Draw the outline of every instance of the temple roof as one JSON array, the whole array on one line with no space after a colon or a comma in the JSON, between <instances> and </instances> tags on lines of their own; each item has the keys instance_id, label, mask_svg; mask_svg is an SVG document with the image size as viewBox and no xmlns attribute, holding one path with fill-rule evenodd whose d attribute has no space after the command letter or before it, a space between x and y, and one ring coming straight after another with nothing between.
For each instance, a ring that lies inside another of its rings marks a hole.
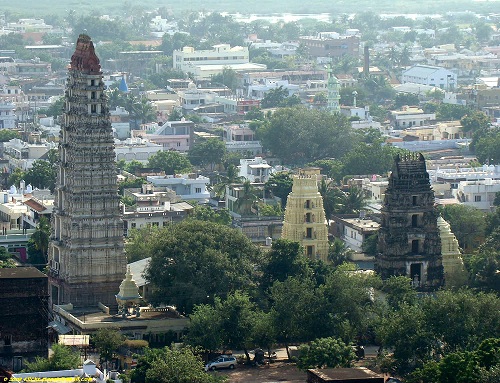
<instances>
[{"instance_id":1,"label":"temple roof","mask_svg":"<svg viewBox=\"0 0 500 383\"><path fill-rule=\"evenodd\" d=\"M90 37L84 34L80 34L77 41L75 51L71 58L71 62L70 69L79 71L84 72L88 74L98 74L101 70L100 63L99 59L95 53L94 45Z\"/></svg>"}]
</instances>

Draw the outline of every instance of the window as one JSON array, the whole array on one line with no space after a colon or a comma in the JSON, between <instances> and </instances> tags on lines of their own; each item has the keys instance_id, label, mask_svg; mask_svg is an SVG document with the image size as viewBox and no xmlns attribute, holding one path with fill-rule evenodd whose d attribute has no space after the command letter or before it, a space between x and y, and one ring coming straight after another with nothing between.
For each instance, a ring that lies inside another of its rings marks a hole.
<instances>
[{"instance_id":1,"label":"window","mask_svg":"<svg viewBox=\"0 0 500 383\"><path fill-rule=\"evenodd\" d=\"M306 252L307 256L313 256L314 252L314 246L307 246L306 248Z\"/></svg>"},{"instance_id":2,"label":"window","mask_svg":"<svg viewBox=\"0 0 500 383\"><path fill-rule=\"evenodd\" d=\"M418 225L418 216L419 215L415 214L413 215L412 216L412 227L417 227Z\"/></svg>"},{"instance_id":3,"label":"window","mask_svg":"<svg viewBox=\"0 0 500 383\"><path fill-rule=\"evenodd\" d=\"M97 106L96 104L92 104L91 107L91 113L96 113L97 111Z\"/></svg>"},{"instance_id":4,"label":"window","mask_svg":"<svg viewBox=\"0 0 500 383\"><path fill-rule=\"evenodd\" d=\"M311 239L312 237L312 228L306 228L306 238Z\"/></svg>"},{"instance_id":5,"label":"window","mask_svg":"<svg viewBox=\"0 0 500 383\"><path fill-rule=\"evenodd\" d=\"M195 193L199 194L199 192L200 194L202 190L200 189L202 188L195 188Z\"/></svg>"},{"instance_id":6,"label":"window","mask_svg":"<svg viewBox=\"0 0 500 383\"><path fill-rule=\"evenodd\" d=\"M475 195L474 198L474 202L481 202L481 195Z\"/></svg>"},{"instance_id":7,"label":"window","mask_svg":"<svg viewBox=\"0 0 500 383\"><path fill-rule=\"evenodd\" d=\"M419 252L419 241L417 240L412 240L412 253L414 254L418 254Z\"/></svg>"},{"instance_id":8,"label":"window","mask_svg":"<svg viewBox=\"0 0 500 383\"><path fill-rule=\"evenodd\" d=\"M412 205L415 206L417 205L417 196L412 196Z\"/></svg>"},{"instance_id":9,"label":"window","mask_svg":"<svg viewBox=\"0 0 500 383\"><path fill-rule=\"evenodd\" d=\"M305 204L305 208L309 209L310 207L311 209L311 202L310 200L306 200Z\"/></svg>"}]
</instances>

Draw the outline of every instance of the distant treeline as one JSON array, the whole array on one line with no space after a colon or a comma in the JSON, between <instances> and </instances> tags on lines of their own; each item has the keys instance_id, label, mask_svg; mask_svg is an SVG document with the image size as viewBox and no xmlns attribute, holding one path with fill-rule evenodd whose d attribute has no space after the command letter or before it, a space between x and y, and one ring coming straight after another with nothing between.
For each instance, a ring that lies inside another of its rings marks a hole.
<instances>
[{"instance_id":1,"label":"distant treeline","mask_svg":"<svg viewBox=\"0 0 500 383\"><path fill-rule=\"evenodd\" d=\"M187 0L180 2L172 2L166 3L160 0L142 0L139 4L126 0L108 0L104 2L85 1L41 0L34 2L30 0L17 0L19 1L3 3L2 10L8 16L19 15L19 17L42 17L46 15L65 15L70 11L98 14L107 14L111 15L127 13L127 9L132 12L136 10L152 10L156 8L168 9L174 15L192 11L208 11L268 14L277 13L296 13L307 14L330 13L334 15L364 11L369 11L389 13L434 13L457 12L471 10L477 13L485 14L498 11L498 1L471 2L470 0L422 0L417 2L408 0L380 0L376 2L369 0L359 0L355 2L344 0L311 0L307 2L299 0L278 0L272 2L261 0L246 2L241 2L234 0L206 0L201 3L194 0Z\"/></svg>"}]
</instances>

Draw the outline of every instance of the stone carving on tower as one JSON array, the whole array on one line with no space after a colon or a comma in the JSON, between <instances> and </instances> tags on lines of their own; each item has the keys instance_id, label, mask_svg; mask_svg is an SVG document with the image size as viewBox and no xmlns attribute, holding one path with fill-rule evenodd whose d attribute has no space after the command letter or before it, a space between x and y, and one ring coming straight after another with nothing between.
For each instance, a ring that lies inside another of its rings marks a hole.
<instances>
[{"instance_id":1,"label":"stone carving on tower","mask_svg":"<svg viewBox=\"0 0 500 383\"><path fill-rule=\"evenodd\" d=\"M77 41L76 48L69 67L65 96L65 102L59 146L59 162L52 222L52 233L49 248L49 258L51 293L52 304L71 304L75 307L95 306L100 302L106 305L116 306L115 295L126 271L126 259L123 249L123 223L120 216L116 166L113 137L102 74L98 58L95 53L93 44L89 36L81 34Z\"/></svg>"},{"instance_id":2,"label":"stone carving on tower","mask_svg":"<svg viewBox=\"0 0 500 383\"><path fill-rule=\"evenodd\" d=\"M376 258L376 270L384 280L394 275L402 275L410 277L414 286L423 290L431 290L443 286L443 271L440 234L437 222L438 213L434 203L434 193L430 185L424 157L418 153L396 157L394 167L389 179L389 183L385 196L384 204L381 210L382 221L379 232L379 252Z\"/></svg>"},{"instance_id":3,"label":"stone carving on tower","mask_svg":"<svg viewBox=\"0 0 500 383\"><path fill-rule=\"evenodd\" d=\"M322 197L318 190L317 174L312 174L302 170L301 174L293 176L293 184L291 193L288 195L282 231L282 238L299 242L304 249L305 255L313 259L320 259L326 262L328 258L328 251L329 247L328 238L328 233L324 210Z\"/></svg>"}]
</instances>

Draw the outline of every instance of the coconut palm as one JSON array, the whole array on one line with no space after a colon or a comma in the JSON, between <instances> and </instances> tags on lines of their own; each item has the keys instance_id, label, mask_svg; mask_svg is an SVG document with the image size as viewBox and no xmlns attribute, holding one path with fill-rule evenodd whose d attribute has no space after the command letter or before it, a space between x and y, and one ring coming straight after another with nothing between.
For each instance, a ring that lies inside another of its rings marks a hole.
<instances>
[{"instance_id":1,"label":"coconut palm","mask_svg":"<svg viewBox=\"0 0 500 383\"><path fill-rule=\"evenodd\" d=\"M235 204L237 211L242 215L247 215L251 214L251 209L259 199L259 193L255 187L248 180L243 183L242 188L239 194L239 196Z\"/></svg>"},{"instance_id":2,"label":"coconut palm","mask_svg":"<svg viewBox=\"0 0 500 383\"><path fill-rule=\"evenodd\" d=\"M350 214L359 213L366 205L366 198L363 193L362 189L355 187L351 186L348 192L343 193L341 200L341 212L345 214Z\"/></svg>"},{"instance_id":3,"label":"coconut palm","mask_svg":"<svg viewBox=\"0 0 500 383\"><path fill-rule=\"evenodd\" d=\"M226 187L231 184L240 183L244 181L244 177L240 176L239 177L238 168L232 164L227 167L226 175L219 175L219 179L217 183L212 186L211 189L218 198L224 199L226 194Z\"/></svg>"},{"instance_id":4,"label":"coconut palm","mask_svg":"<svg viewBox=\"0 0 500 383\"><path fill-rule=\"evenodd\" d=\"M327 181L323 178L319 186L319 191L322 197L323 201L323 207L325 212L325 216L328 222L329 222L334 212L338 211L340 206L341 200L343 194L339 188L335 185L333 181Z\"/></svg>"}]
</instances>

